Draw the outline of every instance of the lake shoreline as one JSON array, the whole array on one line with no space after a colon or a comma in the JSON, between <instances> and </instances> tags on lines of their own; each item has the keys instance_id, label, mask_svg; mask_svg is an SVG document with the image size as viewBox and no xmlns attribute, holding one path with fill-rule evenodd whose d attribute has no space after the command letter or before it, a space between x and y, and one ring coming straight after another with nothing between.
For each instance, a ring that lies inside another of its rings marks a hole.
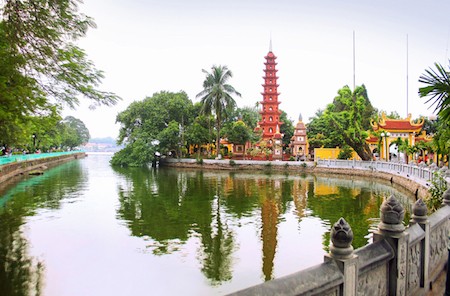
<instances>
[{"instance_id":1,"label":"lake shoreline","mask_svg":"<svg viewBox=\"0 0 450 296\"><path fill-rule=\"evenodd\" d=\"M296 173L325 174L331 175L358 176L383 180L390 182L392 184L397 184L411 193L415 195L416 200L420 198L424 199L430 196L428 187L415 181L414 179L390 173L358 168L348 169L344 168L320 167L313 162L276 161L254 161L232 160L204 160L199 162L194 159L165 159L160 162L161 166L169 167L186 168L210 170L245 171L263 171L268 172L273 171L277 172Z\"/></svg>"}]
</instances>

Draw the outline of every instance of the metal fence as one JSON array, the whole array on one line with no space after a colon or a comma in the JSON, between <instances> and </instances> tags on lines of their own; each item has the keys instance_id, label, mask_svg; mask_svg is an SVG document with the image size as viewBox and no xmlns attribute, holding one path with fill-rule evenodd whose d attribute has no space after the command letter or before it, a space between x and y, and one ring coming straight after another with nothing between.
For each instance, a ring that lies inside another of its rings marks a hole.
<instances>
[{"instance_id":1,"label":"metal fence","mask_svg":"<svg viewBox=\"0 0 450 296\"><path fill-rule=\"evenodd\" d=\"M0 165L3 165L15 162L26 161L44 158L58 157L59 156L78 153L82 152L84 151L77 151L59 152L45 153L33 154L13 155L1 156L0 159Z\"/></svg>"}]
</instances>

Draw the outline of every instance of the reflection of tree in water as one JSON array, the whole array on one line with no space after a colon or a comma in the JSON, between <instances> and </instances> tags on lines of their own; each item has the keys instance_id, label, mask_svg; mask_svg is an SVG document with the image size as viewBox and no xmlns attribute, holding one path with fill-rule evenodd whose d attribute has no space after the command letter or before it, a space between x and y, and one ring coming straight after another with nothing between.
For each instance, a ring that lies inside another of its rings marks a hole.
<instances>
[{"instance_id":1,"label":"reflection of tree in water","mask_svg":"<svg viewBox=\"0 0 450 296\"><path fill-rule=\"evenodd\" d=\"M3 225L0 229L0 295L42 295L44 267L42 262L38 262L33 258L28 255L28 243L17 228L22 222L18 221L17 217L11 217L10 213L5 211L0 217L0 225ZM8 224L11 227L3 227ZM10 220L15 220L14 222Z\"/></svg>"},{"instance_id":2,"label":"reflection of tree in water","mask_svg":"<svg viewBox=\"0 0 450 296\"><path fill-rule=\"evenodd\" d=\"M34 216L36 209L47 208L59 208L61 200L70 196L74 192L78 191L80 186L86 178L83 174L78 161L72 161L46 171L43 175L24 179L1 189L0 210L0 295L41 295L43 285L45 268L43 263L28 255L29 245L20 228L25 222L26 217Z\"/></svg>"},{"instance_id":3,"label":"reflection of tree in water","mask_svg":"<svg viewBox=\"0 0 450 296\"><path fill-rule=\"evenodd\" d=\"M220 192L217 192L220 194L215 196L213 211L213 218L212 227L203 229L201 238L203 245L200 256L203 261L202 271L214 286L222 282L232 279L232 255L234 247L233 233L228 227L222 216L224 215L221 208Z\"/></svg>"},{"instance_id":4,"label":"reflection of tree in water","mask_svg":"<svg viewBox=\"0 0 450 296\"><path fill-rule=\"evenodd\" d=\"M359 185L353 186L339 183L335 178L316 178L312 176L292 176L239 173L216 172L163 168L157 170L141 169L114 169L125 177L119 188L119 197L120 205L117 211L118 217L125 221L133 235L147 239L149 243L148 247L154 254L161 255L172 253L176 251L191 238L197 237L202 243L198 250L198 258L202 266L201 270L214 286L231 279L233 266L232 256L236 245L233 228L240 226L243 221L259 222L262 250L262 273L265 280L272 279L277 248L279 223L283 221L285 213L293 211L299 221L312 210L312 214L330 223L335 223L342 215L349 222L355 234L354 246L358 247L366 244L365 236L370 223L369 218L378 216L381 197L366 185L362 190ZM328 231L325 236L324 246L328 248L329 238Z\"/></svg>"},{"instance_id":5,"label":"reflection of tree in water","mask_svg":"<svg viewBox=\"0 0 450 296\"><path fill-rule=\"evenodd\" d=\"M161 168L157 170L139 169L123 169L117 168L116 171L127 177L128 184L121 185L119 192L120 206L118 210L118 216L127 222L133 236L149 237L156 242L149 247L153 253L159 255L168 254L175 251L191 237L193 231L199 234L202 244L199 257L203 262L202 270L207 278L214 284L231 279L231 256L233 249L233 234L224 221L224 213L219 196L223 194L221 175L204 178L204 173L200 171L174 170Z\"/></svg>"},{"instance_id":6,"label":"reflection of tree in water","mask_svg":"<svg viewBox=\"0 0 450 296\"><path fill-rule=\"evenodd\" d=\"M329 223L328 228L341 217L344 217L351 227L354 234L354 238L352 244L355 249L363 246L368 243L368 231L371 227L373 217L379 217L379 210L384 198L393 193L392 188L384 187L378 182L365 181L365 186L361 184L354 184L353 180L350 176L347 180L343 180L324 178L315 178L309 188L308 197L308 208L312 210L312 214ZM330 232L328 231L324 234L323 241L324 251L329 252ZM363 182L361 181L354 181L357 183Z\"/></svg>"}]
</instances>

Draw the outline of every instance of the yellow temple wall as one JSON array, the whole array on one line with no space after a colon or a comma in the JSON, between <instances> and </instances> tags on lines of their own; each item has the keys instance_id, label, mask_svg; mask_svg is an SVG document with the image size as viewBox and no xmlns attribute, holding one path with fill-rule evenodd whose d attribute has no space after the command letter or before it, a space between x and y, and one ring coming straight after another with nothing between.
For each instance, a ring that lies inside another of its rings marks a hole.
<instances>
[{"instance_id":1,"label":"yellow temple wall","mask_svg":"<svg viewBox=\"0 0 450 296\"><path fill-rule=\"evenodd\" d=\"M337 148L315 148L314 151L314 157L316 161L318 158L323 159L337 159L339 154L341 150L339 147L335 147ZM357 153L353 151L351 159L361 160L361 159L357 154Z\"/></svg>"}]
</instances>

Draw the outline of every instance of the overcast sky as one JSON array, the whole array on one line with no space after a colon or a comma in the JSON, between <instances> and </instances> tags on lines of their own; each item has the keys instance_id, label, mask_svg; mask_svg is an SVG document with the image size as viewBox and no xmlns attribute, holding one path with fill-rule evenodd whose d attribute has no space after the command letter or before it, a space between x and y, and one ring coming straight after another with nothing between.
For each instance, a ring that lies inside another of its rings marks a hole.
<instances>
[{"instance_id":1,"label":"overcast sky","mask_svg":"<svg viewBox=\"0 0 450 296\"><path fill-rule=\"evenodd\" d=\"M304 1L230 0L226 1L204 0L134 0L130 1L108 0L86 0L80 7L80 11L94 18L97 25L79 43L98 68L106 74L100 89L114 92L124 99L117 105L89 110L87 102L75 110L66 110L63 114L77 117L85 123L93 137L118 136L119 125L115 123L116 115L131 103L163 90L176 92L183 89L194 102L198 101L195 97L202 89L204 75L201 70L210 69L212 65L227 65L234 75L230 82L243 96L235 99L239 107L252 106L262 100L264 57L268 51L271 37L273 53L277 56L281 107L296 124L300 112L305 123L319 109L323 109L336 96L337 90L346 85L353 87L353 30L356 37L356 85L365 84L372 104L378 109L398 112L402 117L407 115L407 88L409 95L408 111L415 117L433 113L418 96L418 77L436 62L448 66L450 29L450 0L425 1L407 0Z\"/></svg>"}]
</instances>

